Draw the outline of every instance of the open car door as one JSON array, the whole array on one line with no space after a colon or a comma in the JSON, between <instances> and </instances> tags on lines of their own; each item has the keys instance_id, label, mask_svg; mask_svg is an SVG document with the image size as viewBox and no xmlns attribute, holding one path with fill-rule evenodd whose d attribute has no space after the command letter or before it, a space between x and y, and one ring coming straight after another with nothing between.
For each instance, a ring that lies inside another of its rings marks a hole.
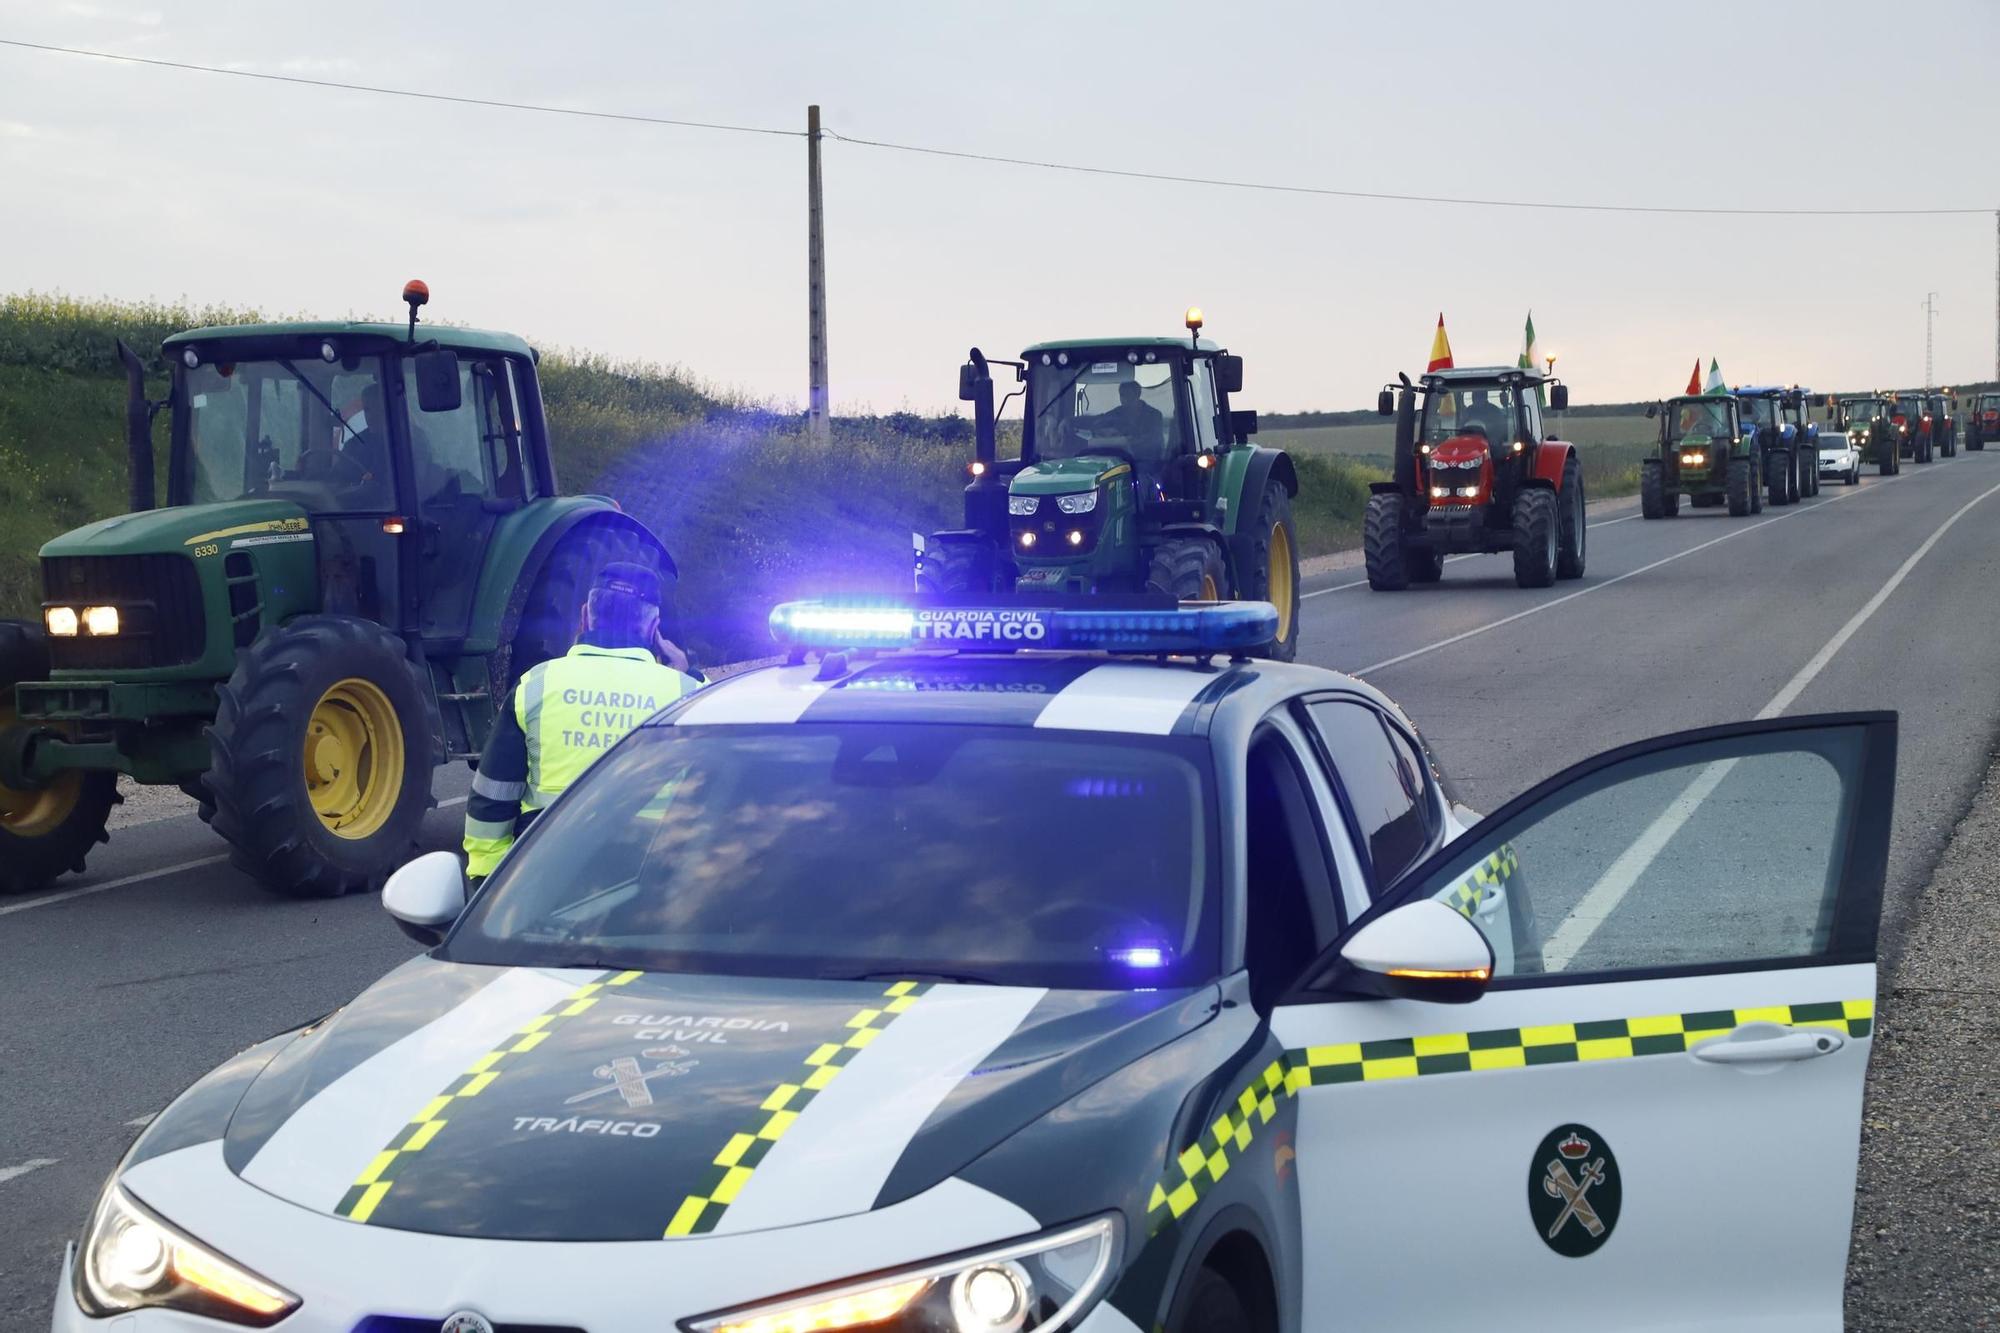
<instances>
[{"instance_id":1,"label":"open car door","mask_svg":"<svg viewBox=\"0 0 2000 1333\"><path fill-rule=\"evenodd\" d=\"M1305 1329L1632 1327L1838 1329L1854 1195L1863 1087L1874 1019L1876 946L1894 787L1895 715L1870 713L1785 719L1689 732L1611 751L1543 783L1413 869L1317 961L1271 1015L1296 1107Z\"/></svg>"}]
</instances>

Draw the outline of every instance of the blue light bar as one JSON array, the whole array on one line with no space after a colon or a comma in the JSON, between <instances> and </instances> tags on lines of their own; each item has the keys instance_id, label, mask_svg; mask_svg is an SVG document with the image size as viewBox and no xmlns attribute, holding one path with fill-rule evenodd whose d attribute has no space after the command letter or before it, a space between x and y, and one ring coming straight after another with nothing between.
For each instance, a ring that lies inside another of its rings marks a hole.
<instances>
[{"instance_id":1,"label":"blue light bar","mask_svg":"<svg viewBox=\"0 0 2000 1333\"><path fill-rule=\"evenodd\" d=\"M774 640L793 649L824 651L904 648L927 649L952 648L988 652L1027 649L1154 653L1218 653L1250 650L1276 637L1278 615L1271 603L1247 601L1180 604L1153 608L1099 608L996 601L990 604L949 606L875 601L800 601L774 606L769 621Z\"/></svg>"}]
</instances>

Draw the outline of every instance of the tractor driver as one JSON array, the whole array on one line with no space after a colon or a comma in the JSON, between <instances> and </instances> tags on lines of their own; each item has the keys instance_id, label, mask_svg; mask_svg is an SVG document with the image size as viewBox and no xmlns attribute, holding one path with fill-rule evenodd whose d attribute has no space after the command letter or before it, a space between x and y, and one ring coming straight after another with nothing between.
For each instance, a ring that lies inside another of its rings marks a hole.
<instances>
[{"instance_id":1,"label":"tractor driver","mask_svg":"<svg viewBox=\"0 0 2000 1333\"><path fill-rule=\"evenodd\" d=\"M588 594L582 639L565 656L530 666L504 701L480 760L467 805L464 839L468 874L475 882L490 874L515 838L540 811L595 761L650 716L701 685L680 648L660 634L661 583L654 569L630 562L605 565Z\"/></svg>"},{"instance_id":2,"label":"tractor driver","mask_svg":"<svg viewBox=\"0 0 2000 1333\"><path fill-rule=\"evenodd\" d=\"M1483 387L1474 389L1470 400L1460 415L1459 429L1462 434L1476 432L1484 435L1489 445L1497 454L1504 451L1510 440L1506 409L1492 401L1489 390Z\"/></svg>"},{"instance_id":3,"label":"tractor driver","mask_svg":"<svg viewBox=\"0 0 2000 1333\"><path fill-rule=\"evenodd\" d=\"M1144 401L1142 388L1136 381L1127 379L1119 384L1119 405L1099 418L1105 427L1123 436L1135 458L1142 462L1157 463L1165 460L1167 446L1165 417L1159 410Z\"/></svg>"}]
</instances>

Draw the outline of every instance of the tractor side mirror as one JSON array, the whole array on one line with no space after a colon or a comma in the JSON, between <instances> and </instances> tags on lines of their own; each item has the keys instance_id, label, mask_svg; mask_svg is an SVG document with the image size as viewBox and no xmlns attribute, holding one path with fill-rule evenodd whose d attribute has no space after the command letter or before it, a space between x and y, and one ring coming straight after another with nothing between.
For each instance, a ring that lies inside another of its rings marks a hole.
<instances>
[{"instance_id":1,"label":"tractor side mirror","mask_svg":"<svg viewBox=\"0 0 2000 1333\"><path fill-rule=\"evenodd\" d=\"M1235 355L1219 355L1212 360L1217 392L1223 395L1238 393L1243 389L1243 357Z\"/></svg>"},{"instance_id":2,"label":"tractor side mirror","mask_svg":"<svg viewBox=\"0 0 2000 1333\"><path fill-rule=\"evenodd\" d=\"M1229 434L1232 441L1236 443L1245 443L1248 438L1258 432L1258 413L1254 410L1231 410L1228 415Z\"/></svg>"},{"instance_id":3,"label":"tractor side mirror","mask_svg":"<svg viewBox=\"0 0 2000 1333\"><path fill-rule=\"evenodd\" d=\"M1552 410L1559 412L1566 411L1568 407L1568 390L1566 384L1558 383L1551 387L1550 402Z\"/></svg>"},{"instance_id":4,"label":"tractor side mirror","mask_svg":"<svg viewBox=\"0 0 2000 1333\"><path fill-rule=\"evenodd\" d=\"M961 402L976 402L980 395L982 385L990 383L990 376L981 372L982 368L971 362L960 365L959 372L958 397Z\"/></svg>"},{"instance_id":5,"label":"tractor side mirror","mask_svg":"<svg viewBox=\"0 0 2000 1333\"><path fill-rule=\"evenodd\" d=\"M416 355L413 359L413 368L417 389L418 404L421 411L431 413L456 411L461 405L461 389L458 359L455 352L445 349L434 349Z\"/></svg>"},{"instance_id":6,"label":"tractor side mirror","mask_svg":"<svg viewBox=\"0 0 2000 1333\"><path fill-rule=\"evenodd\" d=\"M1644 415L1648 419L1652 419L1658 416L1659 405L1656 403L1648 404Z\"/></svg>"},{"instance_id":7,"label":"tractor side mirror","mask_svg":"<svg viewBox=\"0 0 2000 1333\"><path fill-rule=\"evenodd\" d=\"M1390 389L1384 388L1378 394L1377 410L1379 415L1385 416L1394 416L1395 410L1394 395Z\"/></svg>"}]
</instances>

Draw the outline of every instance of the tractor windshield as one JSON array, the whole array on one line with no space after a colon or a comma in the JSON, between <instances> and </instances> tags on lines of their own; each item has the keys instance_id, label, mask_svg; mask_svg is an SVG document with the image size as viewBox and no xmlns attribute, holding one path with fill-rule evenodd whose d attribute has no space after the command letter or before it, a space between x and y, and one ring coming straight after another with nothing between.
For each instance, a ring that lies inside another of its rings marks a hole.
<instances>
[{"instance_id":1,"label":"tractor windshield","mask_svg":"<svg viewBox=\"0 0 2000 1333\"><path fill-rule=\"evenodd\" d=\"M1727 399L1685 399L1669 406L1668 436L1669 442L1689 438L1719 439L1731 436L1733 433Z\"/></svg>"},{"instance_id":2,"label":"tractor windshield","mask_svg":"<svg viewBox=\"0 0 2000 1333\"><path fill-rule=\"evenodd\" d=\"M252 498L286 499L315 511L377 511L393 507L392 457L380 359L369 357L341 363L283 358L199 365L181 372L175 411L175 466L190 504Z\"/></svg>"},{"instance_id":3,"label":"tractor windshield","mask_svg":"<svg viewBox=\"0 0 2000 1333\"><path fill-rule=\"evenodd\" d=\"M1899 395L1895 401L1895 413L1912 420L1922 417L1927 409L1923 398L1919 396Z\"/></svg>"},{"instance_id":4,"label":"tractor windshield","mask_svg":"<svg viewBox=\"0 0 2000 1333\"><path fill-rule=\"evenodd\" d=\"M1759 426L1775 425L1778 419L1778 400L1773 397L1748 397L1739 400L1741 414L1745 422Z\"/></svg>"},{"instance_id":5,"label":"tractor windshield","mask_svg":"<svg viewBox=\"0 0 2000 1333\"><path fill-rule=\"evenodd\" d=\"M1512 385L1496 384L1433 387L1425 396L1420 440L1434 445L1455 437L1474 435L1484 438L1488 444L1504 444L1513 440L1519 431L1516 393Z\"/></svg>"},{"instance_id":6,"label":"tractor windshield","mask_svg":"<svg viewBox=\"0 0 2000 1333\"><path fill-rule=\"evenodd\" d=\"M1878 399L1863 399L1841 400L1837 409L1837 419L1856 424L1864 424L1880 416L1882 405Z\"/></svg>"},{"instance_id":7,"label":"tractor windshield","mask_svg":"<svg viewBox=\"0 0 2000 1333\"><path fill-rule=\"evenodd\" d=\"M1978 401L1979 411L1988 412L2000 411L2000 395L1988 394L1981 397Z\"/></svg>"},{"instance_id":8,"label":"tractor windshield","mask_svg":"<svg viewBox=\"0 0 2000 1333\"><path fill-rule=\"evenodd\" d=\"M1028 372L1036 456L1043 458L1065 458L1107 453L1125 457L1142 467L1160 464L1182 453L1183 432L1177 360L1145 360L1158 353L1087 349L1038 357Z\"/></svg>"}]
</instances>

